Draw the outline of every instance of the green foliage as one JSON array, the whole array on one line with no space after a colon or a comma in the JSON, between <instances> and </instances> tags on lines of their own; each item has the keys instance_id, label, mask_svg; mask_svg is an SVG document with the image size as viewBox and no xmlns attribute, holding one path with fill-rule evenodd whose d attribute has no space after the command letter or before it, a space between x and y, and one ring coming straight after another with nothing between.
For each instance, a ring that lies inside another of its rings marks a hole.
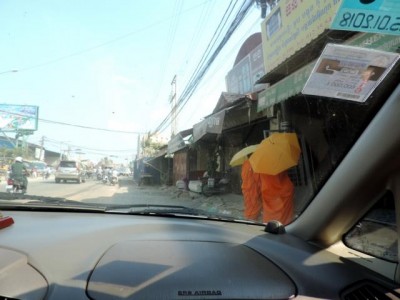
<instances>
[{"instance_id":1,"label":"green foliage","mask_svg":"<svg viewBox=\"0 0 400 300\"><path fill-rule=\"evenodd\" d=\"M215 177L217 169L218 169L219 165L218 163L218 159L220 155L220 150L218 145L216 145L215 148L211 148L209 151L208 161L207 164L207 170L208 176L212 178Z\"/></svg>"},{"instance_id":2,"label":"green foliage","mask_svg":"<svg viewBox=\"0 0 400 300\"><path fill-rule=\"evenodd\" d=\"M9 164L13 162L15 158L15 157L20 156L24 158L25 159L30 160L34 159L34 155L33 151L29 149L17 148L10 149L8 148L3 148L1 149L0 150L0 160L5 164Z\"/></svg>"},{"instance_id":3,"label":"green foliage","mask_svg":"<svg viewBox=\"0 0 400 300\"><path fill-rule=\"evenodd\" d=\"M143 138L141 142L141 146L143 155L146 156L151 156L155 154L166 145L156 140L150 136L146 136L148 137Z\"/></svg>"}]
</instances>

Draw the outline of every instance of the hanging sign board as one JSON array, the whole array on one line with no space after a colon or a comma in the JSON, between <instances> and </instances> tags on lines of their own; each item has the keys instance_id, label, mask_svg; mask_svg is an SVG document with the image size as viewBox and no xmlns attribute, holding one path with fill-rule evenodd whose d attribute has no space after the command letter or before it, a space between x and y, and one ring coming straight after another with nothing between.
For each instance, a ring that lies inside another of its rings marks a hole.
<instances>
[{"instance_id":1,"label":"hanging sign board","mask_svg":"<svg viewBox=\"0 0 400 300\"><path fill-rule=\"evenodd\" d=\"M305 94L329 97L361 102L365 102L381 81L385 78L387 74L399 59L399 54L377 50L334 44L328 44L323 51L304 87L302 93Z\"/></svg>"},{"instance_id":2,"label":"hanging sign board","mask_svg":"<svg viewBox=\"0 0 400 300\"><path fill-rule=\"evenodd\" d=\"M400 35L400 0L343 0L341 5L332 23L331 27L332 29L365 32L387 34L394 35Z\"/></svg>"},{"instance_id":3,"label":"hanging sign board","mask_svg":"<svg viewBox=\"0 0 400 300\"><path fill-rule=\"evenodd\" d=\"M324 33L330 26L337 10L340 5L340 0L288 0L279 2L261 24L262 36L263 56L266 73L270 72L281 64L290 57Z\"/></svg>"}]
</instances>

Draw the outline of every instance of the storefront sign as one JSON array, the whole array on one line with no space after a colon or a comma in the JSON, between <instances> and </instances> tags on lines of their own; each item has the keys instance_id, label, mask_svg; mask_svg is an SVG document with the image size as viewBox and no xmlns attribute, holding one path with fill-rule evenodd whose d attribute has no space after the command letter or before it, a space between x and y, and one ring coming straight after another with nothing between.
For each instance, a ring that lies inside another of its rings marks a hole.
<instances>
[{"instance_id":1,"label":"storefront sign","mask_svg":"<svg viewBox=\"0 0 400 300\"><path fill-rule=\"evenodd\" d=\"M262 33L264 62L267 73L275 68L296 52L316 38L331 26L332 20L341 2L340 0L317 0L313 1L305 0L287 0L278 2L278 4L262 24Z\"/></svg>"},{"instance_id":2,"label":"storefront sign","mask_svg":"<svg viewBox=\"0 0 400 300\"><path fill-rule=\"evenodd\" d=\"M398 52L400 48L400 36L387 35L368 33L362 33L353 38L345 43L347 45L356 46L360 46L360 47L373 49L391 52Z\"/></svg>"},{"instance_id":3,"label":"storefront sign","mask_svg":"<svg viewBox=\"0 0 400 300\"><path fill-rule=\"evenodd\" d=\"M313 68L315 62L313 62L300 69L273 86L268 88L259 94L258 104L257 109L258 112L262 111L271 106L287 99L301 92L310 75Z\"/></svg>"},{"instance_id":4,"label":"storefront sign","mask_svg":"<svg viewBox=\"0 0 400 300\"><path fill-rule=\"evenodd\" d=\"M341 5L335 17L331 27L332 29L354 31L378 33L396 35L400 35L400 0L362 0L358 1L352 0L343 0Z\"/></svg>"},{"instance_id":5,"label":"storefront sign","mask_svg":"<svg viewBox=\"0 0 400 300\"><path fill-rule=\"evenodd\" d=\"M365 102L378 85L385 77L399 58L399 54L344 45L328 44L321 55L316 64L302 92L305 94L336 98L360 102Z\"/></svg>"},{"instance_id":6,"label":"storefront sign","mask_svg":"<svg viewBox=\"0 0 400 300\"><path fill-rule=\"evenodd\" d=\"M254 49L232 68L228 73L226 77L226 84L228 93L244 94L251 93L255 91L254 84L265 74L264 67L264 63L262 49L262 45L260 44Z\"/></svg>"}]
</instances>

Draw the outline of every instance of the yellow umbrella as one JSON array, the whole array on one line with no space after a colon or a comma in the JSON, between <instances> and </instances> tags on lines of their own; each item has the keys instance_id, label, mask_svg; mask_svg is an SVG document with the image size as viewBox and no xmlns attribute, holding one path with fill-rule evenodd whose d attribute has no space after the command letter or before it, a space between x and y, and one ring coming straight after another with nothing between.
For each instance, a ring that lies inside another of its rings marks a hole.
<instances>
[{"instance_id":1,"label":"yellow umbrella","mask_svg":"<svg viewBox=\"0 0 400 300\"><path fill-rule=\"evenodd\" d=\"M297 135L294 133L275 133L262 141L259 146L249 159L254 172L259 173L263 173L271 175L275 175L292 167L297 166L301 151L298 141Z\"/></svg>"},{"instance_id":2,"label":"yellow umbrella","mask_svg":"<svg viewBox=\"0 0 400 300\"><path fill-rule=\"evenodd\" d=\"M258 145L257 143L257 145L253 145L246 147L242 149L233 156L229 164L230 164L231 167L238 166L243 164L246 159L247 161L247 156L252 153L257 149Z\"/></svg>"}]
</instances>

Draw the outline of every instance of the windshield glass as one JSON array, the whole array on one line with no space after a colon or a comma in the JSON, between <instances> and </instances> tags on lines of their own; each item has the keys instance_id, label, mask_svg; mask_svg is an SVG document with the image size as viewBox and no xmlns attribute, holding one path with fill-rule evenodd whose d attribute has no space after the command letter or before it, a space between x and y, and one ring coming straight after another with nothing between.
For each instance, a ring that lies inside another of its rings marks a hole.
<instances>
[{"instance_id":1,"label":"windshield glass","mask_svg":"<svg viewBox=\"0 0 400 300\"><path fill-rule=\"evenodd\" d=\"M106 207L105 211L132 212L143 206L145 212L158 211L198 215L261 223L276 220L287 225L300 216L395 88L398 68L399 26L391 16L377 17L382 7L368 7L368 18L360 14L362 7L349 9L348 1L232 1L228 0L208 1L52 1L4 0L0 7L0 126L1 192L22 194L38 207L55 197L58 206L71 207L71 200L93 207ZM366 33L361 31L364 20L372 24ZM0 202L9 203L10 198L2 195Z\"/></svg>"}]
</instances>

